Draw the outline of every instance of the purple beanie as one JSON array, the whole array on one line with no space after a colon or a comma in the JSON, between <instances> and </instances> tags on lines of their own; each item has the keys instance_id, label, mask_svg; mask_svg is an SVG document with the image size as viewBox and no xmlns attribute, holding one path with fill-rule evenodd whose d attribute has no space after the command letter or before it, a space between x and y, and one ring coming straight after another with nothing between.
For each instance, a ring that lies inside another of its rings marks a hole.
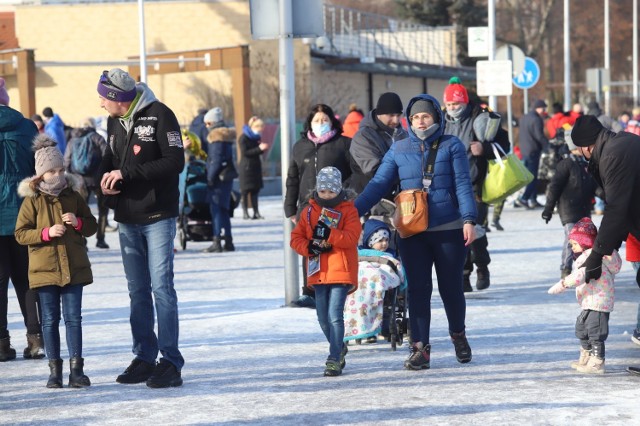
<instances>
[{"instance_id":1,"label":"purple beanie","mask_svg":"<svg viewBox=\"0 0 640 426\"><path fill-rule=\"evenodd\" d=\"M97 86L97 90L100 96L111 101L122 102L130 102L134 100L137 94L135 80L125 71L118 68L115 68L109 71L103 71Z\"/></svg>"},{"instance_id":2,"label":"purple beanie","mask_svg":"<svg viewBox=\"0 0 640 426\"><path fill-rule=\"evenodd\" d=\"M5 85L5 81L4 78L0 77L0 104L5 106L9 105L9 96L6 89Z\"/></svg>"}]
</instances>

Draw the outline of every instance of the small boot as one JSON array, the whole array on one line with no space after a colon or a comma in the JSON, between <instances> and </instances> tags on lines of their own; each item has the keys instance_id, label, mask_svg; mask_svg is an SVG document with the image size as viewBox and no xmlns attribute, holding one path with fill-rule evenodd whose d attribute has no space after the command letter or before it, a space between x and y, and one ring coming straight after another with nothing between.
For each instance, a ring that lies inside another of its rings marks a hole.
<instances>
[{"instance_id":1,"label":"small boot","mask_svg":"<svg viewBox=\"0 0 640 426\"><path fill-rule=\"evenodd\" d=\"M468 292L473 292L473 289L471 285L470 278L470 274L465 271L463 275L463 292L467 293Z\"/></svg>"},{"instance_id":2,"label":"small boot","mask_svg":"<svg viewBox=\"0 0 640 426\"><path fill-rule=\"evenodd\" d=\"M62 367L63 361L60 359L53 359L49 361L50 375L46 387L49 388L63 388L62 381Z\"/></svg>"},{"instance_id":3,"label":"small boot","mask_svg":"<svg viewBox=\"0 0 640 426\"><path fill-rule=\"evenodd\" d=\"M23 357L26 359L41 359L45 357L44 345L43 344L42 335L38 333L39 334L27 334L27 346L23 352Z\"/></svg>"},{"instance_id":4,"label":"small boot","mask_svg":"<svg viewBox=\"0 0 640 426\"><path fill-rule=\"evenodd\" d=\"M8 335L7 337L0 339L0 362L3 362L15 359L16 357L16 353L15 349L11 347L10 341L10 337Z\"/></svg>"},{"instance_id":5,"label":"small boot","mask_svg":"<svg viewBox=\"0 0 640 426\"><path fill-rule=\"evenodd\" d=\"M80 388L90 386L91 384L89 378L84 374L83 369L84 363L84 359L80 357L75 357L70 359L70 364L69 387Z\"/></svg>"},{"instance_id":6,"label":"small boot","mask_svg":"<svg viewBox=\"0 0 640 426\"><path fill-rule=\"evenodd\" d=\"M203 252L208 253L217 253L222 252L221 239L220 237L213 237L212 244L207 248L203 250Z\"/></svg>"},{"instance_id":7,"label":"small boot","mask_svg":"<svg viewBox=\"0 0 640 426\"><path fill-rule=\"evenodd\" d=\"M593 374L605 374L605 362L604 358L600 358L594 355L590 355L588 359L586 364L584 365L577 366L576 370L579 372Z\"/></svg>"},{"instance_id":8,"label":"small boot","mask_svg":"<svg viewBox=\"0 0 640 426\"><path fill-rule=\"evenodd\" d=\"M482 290L487 289L490 285L490 274L488 269L486 265L484 266L478 266L476 271L477 275L477 279L476 286L477 290Z\"/></svg>"},{"instance_id":9,"label":"small boot","mask_svg":"<svg viewBox=\"0 0 640 426\"><path fill-rule=\"evenodd\" d=\"M233 245L232 238L231 236L225 236L224 239L224 245L222 250L226 252L230 252L235 251L235 246Z\"/></svg>"},{"instance_id":10,"label":"small boot","mask_svg":"<svg viewBox=\"0 0 640 426\"><path fill-rule=\"evenodd\" d=\"M577 369L580 367L585 366L588 362L590 355L590 351L589 349L585 349L581 347L580 349L580 353L579 360L571 363L571 368L573 369Z\"/></svg>"}]
</instances>

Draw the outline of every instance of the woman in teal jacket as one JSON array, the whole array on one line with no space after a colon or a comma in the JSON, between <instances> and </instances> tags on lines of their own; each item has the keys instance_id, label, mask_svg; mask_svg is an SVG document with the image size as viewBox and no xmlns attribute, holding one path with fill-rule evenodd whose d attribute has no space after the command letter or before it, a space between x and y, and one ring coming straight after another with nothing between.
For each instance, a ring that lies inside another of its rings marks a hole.
<instances>
[{"instance_id":1,"label":"woman in teal jacket","mask_svg":"<svg viewBox=\"0 0 640 426\"><path fill-rule=\"evenodd\" d=\"M463 143L455 136L443 135L444 119L440 105L434 97L424 94L412 98L408 105L406 116L410 124L409 137L394 143L383 159L375 176L368 184L355 202L360 215L364 214L390 190L391 185L399 179L402 190L424 188L424 170L433 142L439 140L434 167L434 176L428 188L429 228L423 232L399 241L399 252L407 275L409 294L409 307L412 345L410 357L405 362L405 368L417 370L430 368L430 349L429 338L431 316L430 303L432 292L432 268L435 264L439 292L443 301L449 324L449 331L459 363L468 363L471 359L471 351L465 335L466 304L462 285L464 264L467 248L475 238L476 207L469 172L469 164Z\"/></svg>"}]
</instances>

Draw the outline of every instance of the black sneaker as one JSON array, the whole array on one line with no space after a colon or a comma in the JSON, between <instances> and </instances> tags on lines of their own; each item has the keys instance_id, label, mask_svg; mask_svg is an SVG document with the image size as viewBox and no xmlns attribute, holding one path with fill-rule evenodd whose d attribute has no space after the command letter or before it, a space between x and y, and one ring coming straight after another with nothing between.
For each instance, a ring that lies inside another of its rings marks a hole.
<instances>
[{"instance_id":1,"label":"black sneaker","mask_svg":"<svg viewBox=\"0 0 640 426\"><path fill-rule=\"evenodd\" d=\"M97 249L98 248L105 249L109 249L109 245L103 240L98 240L96 244Z\"/></svg>"},{"instance_id":2,"label":"black sneaker","mask_svg":"<svg viewBox=\"0 0 640 426\"><path fill-rule=\"evenodd\" d=\"M459 333L450 333L451 339L454 345L457 361L460 363L467 363L471 361L472 357L472 352L470 347L466 338L465 332L463 331Z\"/></svg>"},{"instance_id":3,"label":"black sneaker","mask_svg":"<svg viewBox=\"0 0 640 426\"><path fill-rule=\"evenodd\" d=\"M325 365L324 376L328 376L332 377L334 376L338 376L342 374L342 369L337 361L331 360L327 360L326 364Z\"/></svg>"},{"instance_id":4,"label":"black sneaker","mask_svg":"<svg viewBox=\"0 0 640 426\"><path fill-rule=\"evenodd\" d=\"M181 377L181 374L172 363L162 358L155 367L153 373L146 382L147 386L151 388L157 388L178 387L182 385L183 381Z\"/></svg>"},{"instance_id":5,"label":"black sneaker","mask_svg":"<svg viewBox=\"0 0 640 426\"><path fill-rule=\"evenodd\" d=\"M340 357L340 368L343 369L344 369L346 365L346 361L345 358L348 352L348 347L345 342L344 344L343 342L343 346Z\"/></svg>"},{"instance_id":6,"label":"black sneaker","mask_svg":"<svg viewBox=\"0 0 640 426\"><path fill-rule=\"evenodd\" d=\"M430 368L430 345L425 345L422 349L418 349L417 345L414 344L410 349L411 352L409 357L404 363L405 369L415 370L428 369Z\"/></svg>"},{"instance_id":7,"label":"black sneaker","mask_svg":"<svg viewBox=\"0 0 640 426\"><path fill-rule=\"evenodd\" d=\"M147 381L154 371L155 366L142 360L138 358L134 358L130 365L128 366L122 374L117 377L116 382L123 384L133 384L145 382Z\"/></svg>"},{"instance_id":8,"label":"black sneaker","mask_svg":"<svg viewBox=\"0 0 640 426\"><path fill-rule=\"evenodd\" d=\"M500 223L499 220L494 220L491 225L499 231L504 231L504 229Z\"/></svg>"}]
</instances>

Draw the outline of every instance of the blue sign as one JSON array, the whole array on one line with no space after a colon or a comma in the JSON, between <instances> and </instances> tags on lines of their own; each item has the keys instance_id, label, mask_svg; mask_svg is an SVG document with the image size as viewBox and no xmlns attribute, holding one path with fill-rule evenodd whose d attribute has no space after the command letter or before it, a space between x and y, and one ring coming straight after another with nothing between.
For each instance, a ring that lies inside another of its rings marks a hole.
<instances>
[{"instance_id":1,"label":"blue sign","mask_svg":"<svg viewBox=\"0 0 640 426\"><path fill-rule=\"evenodd\" d=\"M539 66L535 60L529 57L525 57L525 63L523 71L519 74L513 78L513 84L517 87L521 89L529 89L536 85L539 79L540 75L540 70Z\"/></svg>"}]
</instances>

